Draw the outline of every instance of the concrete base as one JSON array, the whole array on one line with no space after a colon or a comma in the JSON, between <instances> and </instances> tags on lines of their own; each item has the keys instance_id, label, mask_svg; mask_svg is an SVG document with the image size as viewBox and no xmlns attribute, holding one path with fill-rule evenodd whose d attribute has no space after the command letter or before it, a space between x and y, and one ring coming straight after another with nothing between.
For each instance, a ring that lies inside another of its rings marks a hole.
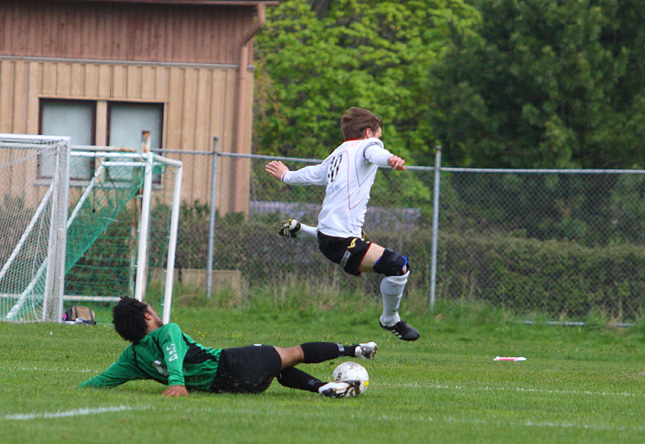
<instances>
[{"instance_id":1,"label":"concrete base","mask_svg":"<svg viewBox=\"0 0 645 444\"><path fill-rule=\"evenodd\" d=\"M242 279L240 270L213 270L212 275L212 279L213 291L217 291L225 288L229 288L237 291L241 290ZM205 290L207 285L207 269L193 269L185 268L181 270L181 283L201 288ZM165 278L166 269L154 268L151 271L151 280L164 282ZM179 270L175 270L174 283L180 282L179 277Z\"/></svg>"}]
</instances>

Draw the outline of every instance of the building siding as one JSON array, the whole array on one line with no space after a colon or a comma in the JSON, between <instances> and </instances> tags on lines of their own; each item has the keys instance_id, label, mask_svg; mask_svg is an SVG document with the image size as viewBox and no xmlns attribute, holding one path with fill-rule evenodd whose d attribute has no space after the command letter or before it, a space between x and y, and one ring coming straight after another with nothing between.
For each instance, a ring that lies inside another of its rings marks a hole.
<instances>
[{"instance_id":1,"label":"building siding","mask_svg":"<svg viewBox=\"0 0 645 444\"><path fill-rule=\"evenodd\" d=\"M177 63L238 64L239 50L245 30L253 23L255 9L251 6L162 5L121 3L115 4L88 2L35 2L27 0L19 2L0 2L0 54L14 56L107 60L147 61Z\"/></svg>"},{"instance_id":2,"label":"building siding","mask_svg":"<svg viewBox=\"0 0 645 444\"><path fill-rule=\"evenodd\" d=\"M232 112L236 95L237 69L223 67L165 66L39 60L8 60L0 58L0 133L39 134L39 101L44 98L93 100L104 106L105 102L118 101L164 103L164 132L162 139L164 148L208 152L212 150L213 136L219 137L218 150L231 152L233 148L234 121ZM209 202L211 169L210 157L187 154L169 154L168 157L183 161L185 171L182 189L182 200ZM243 186L233 188L231 158L222 158L218 163L218 207L222 212L243 211L248 207L248 189ZM96 145L107 144L107 122L99 117L104 113L98 112L96 126ZM33 191L34 183L11 184L28 193ZM247 83L247 97L252 98L252 82ZM246 134L245 146L250 146L250 129ZM251 116L245 116L247 128L251 128Z\"/></svg>"},{"instance_id":3,"label":"building siding","mask_svg":"<svg viewBox=\"0 0 645 444\"><path fill-rule=\"evenodd\" d=\"M39 134L40 99L68 99L97 101L95 144L104 146L108 140L107 108L110 101L137 101L164 104L163 148L211 152L213 137L218 137L218 150L250 152L252 120L253 76L248 74L245 89L242 143L235 142L239 71L242 40L255 21L255 6L254 2L220 5L139 3L135 2L49 1L22 0L18 2L0 2L0 132ZM245 165L237 173L232 158L221 158L218 162L217 206L222 213L248 211L249 167ZM207 156L167 155L183 161L185 168L182 197L186 201L210 202L210 162ZM21 188L33 190L33 184L22 183ZM252 63L252 47L246 63Z\"/></svg>"}]
</instances>

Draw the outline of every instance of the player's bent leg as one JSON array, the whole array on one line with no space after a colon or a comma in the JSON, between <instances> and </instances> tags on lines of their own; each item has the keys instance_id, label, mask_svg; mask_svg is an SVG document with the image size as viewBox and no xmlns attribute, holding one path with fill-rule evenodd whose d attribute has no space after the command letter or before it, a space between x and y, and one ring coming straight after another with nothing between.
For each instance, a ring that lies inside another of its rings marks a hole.
<instances>
[{"instance_id":1,"label":"player's bent leg","mask_svg":"<svg viewBox=\"0 0 645 444\"><path fill-rule=\"evenodd\" d=\"M286 348L274 347L281 359L281 369L292 367L301 363L318 363L341 357L357 357L369 359L373 359L378 348L376 342L370 342L350 345L328 342L310 342L293 347Z\"/></svg>"}]
</instances>

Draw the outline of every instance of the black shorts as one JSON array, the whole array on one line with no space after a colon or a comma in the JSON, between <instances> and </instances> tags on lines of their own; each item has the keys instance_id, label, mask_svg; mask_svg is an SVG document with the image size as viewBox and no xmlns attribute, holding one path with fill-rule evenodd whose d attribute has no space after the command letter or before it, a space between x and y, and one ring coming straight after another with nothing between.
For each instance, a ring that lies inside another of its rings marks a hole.
<instances>
[{"instance_id":1,"label":"black shorts","mask_svg":"<svg viewBox=\"0 0 645 444\"><path fill-rule=\"evenodd\" d=\"M243 347L223 349L220 356L217 372L210 390L216 393L259 393L265 391L270 385L274 377L280 372L282 364L280 356L273 346L263 345L255 345Z\"/></svg>"},{"instance_id":2,"label":"black shorts","mask_svg":"<svg viewBox=\"0 0 645 444\"><path fill-rule=\"evenodd\" d=\"M325 235L319 232L318 237L319 249L329 260L340 265L343 270L348 273L356 276L360 275L359 267L370 246L370 241L365 240L358 237L339 238Z\"/></svg>"}]
</instances>

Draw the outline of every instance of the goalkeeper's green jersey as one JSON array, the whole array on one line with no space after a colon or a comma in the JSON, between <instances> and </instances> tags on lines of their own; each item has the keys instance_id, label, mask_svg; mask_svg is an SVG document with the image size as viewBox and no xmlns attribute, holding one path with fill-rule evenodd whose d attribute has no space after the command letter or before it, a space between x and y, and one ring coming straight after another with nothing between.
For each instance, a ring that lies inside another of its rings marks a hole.
<instances>
[{"instance_id":1,"label":"goalkeeper's green jersey","mask_svg":"<svg viewBox=\"0 0 645 444\"><path fill-rule=\"evenodd\" d=\"M219 358L222 350L202 346L183 333L177 324L169 323L149 333L137 344L133 344L127 347L110 367L100 374L81 383L80 387L114 387L131 380L144 379L152 379L169 386L176 385L183 385L188 389L208 391L211 387L218 367Z\"/></svg>"}]
</instances>

